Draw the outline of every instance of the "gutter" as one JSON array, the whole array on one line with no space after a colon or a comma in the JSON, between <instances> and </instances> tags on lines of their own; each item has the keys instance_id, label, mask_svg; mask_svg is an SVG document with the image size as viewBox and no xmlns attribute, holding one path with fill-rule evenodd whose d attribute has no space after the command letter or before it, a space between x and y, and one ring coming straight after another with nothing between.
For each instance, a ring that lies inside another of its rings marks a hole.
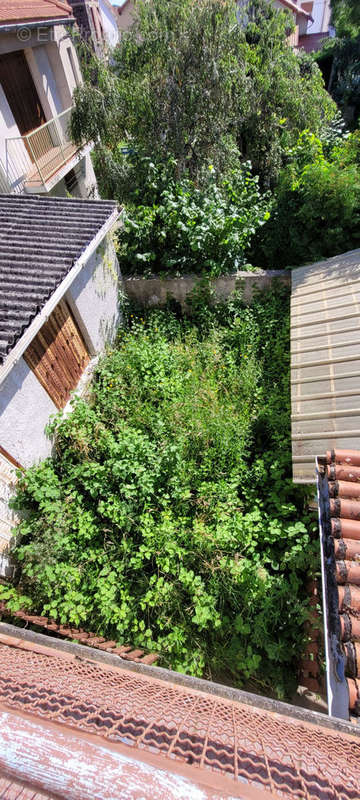
<instances>
[{"instance_id":1,"label":"gutter","mask_svg":"<svg viewBox=\"0 0 360 800\"><path fill-rule=\"evenodd\" d=\"M7 33L16 32L23 29L30 29L28 30L36 29L40 27L52 27L59 24L71 24L75 23L75 17L69 17L65 18L60 18L48 19L28 22L24 20L23 22L10 23L6 24L0 24L0 33Z\"/></svg>"},{"instance_id":2,"label":"gutter","mask_svg":"<svg viewBox=\"0 0 360 800\"><path fill-rule=\"evenodd\" d=\"M96 250L99 245L106 235L112 228L119 217L120 213L116 207L113 212L100 229L96 235L85 249L61 283L53 293L39 314L35 317L33 321L13 348L0 368L0 384L2 383L22 356L25 351L65 294L83 267Z\"/></svg>"},{"instance_id":3,"label":"gutter","mask_svg":"<svg viewBox=\"0 0 360 800\"><path fill-rule=\"evenodd\" d=\"M326 663L326 676L328 707L328 716L349 721L349 694L345 675L346 659L340 645L340 623L338 607L338 591L335 579L335 558L333 538L331 532L330 509L328 483L326 474L324 457L316 457L317 487L319 515L319 525L322 583L324 636Z\"/></svg>"}]
</instances>

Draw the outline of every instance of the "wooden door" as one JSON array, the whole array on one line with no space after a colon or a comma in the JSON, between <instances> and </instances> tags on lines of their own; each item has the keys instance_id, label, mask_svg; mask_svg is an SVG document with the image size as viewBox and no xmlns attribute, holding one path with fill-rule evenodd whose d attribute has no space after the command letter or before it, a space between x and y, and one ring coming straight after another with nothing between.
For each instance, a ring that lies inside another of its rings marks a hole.
<instances>
[{"instance_id":1,"label":"wooden door","mask_svg":"<svg viewBox=\"0 0 360 800\"><path fill-rule=\"evenodd\" d=\"M45 116L32 77L23 51L17 51L4 55L0 55L0 83L2 86L12 113L21 135L25 135L46 122Z\"/></svg>"},{"instance_id":2,"label":"wooden door","mask_svg":"<svg viewBox=\"0 0 360 800\"><path fill-rule=\"evenodd\" d=\"M83 372L90 359L84 340L66 302L61 301L25 352L24 359L58 408L64 408L70 396L70 392L76 387Z\"/></svg>"}]
</instances>

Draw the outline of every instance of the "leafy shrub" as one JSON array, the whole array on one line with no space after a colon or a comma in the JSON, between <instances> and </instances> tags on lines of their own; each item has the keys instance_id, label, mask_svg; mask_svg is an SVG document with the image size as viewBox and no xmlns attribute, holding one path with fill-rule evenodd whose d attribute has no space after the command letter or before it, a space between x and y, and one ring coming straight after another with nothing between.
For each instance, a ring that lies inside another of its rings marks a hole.
<instances>
[{"instance_id":1,"label":"leafy shrub","mask_svg":"<svg viewBox=\"0 0 360 800\"><path fill-rule=\"evenodd\" d=\"M56 435L56 456L28 470L19 483L18 506L27 513L19 528L21 540L15 554L22 567L21 590L31 597L35 609L70 623L87 625L104 635L162 652L162 664L193 674L234 679L238 684L252 677L281 695L291 686L303 640L303 621L307 617L306 576L315 559L304 511L305 489L292 485L291 474L289 391L289 322L287 289L261 297L247 309L236 296L225 305L210 307L198 291L190 319L180 319L171 311L151 311L145 318L129 316L130 327L119 334L118 346L100 362L89 400L76 400L71 416L56 416L51 428Z\"/></svg>"},{"instance_id":2,"label":"leafy shrub","mask_svg":"<svg viewBox=\"0 0 360 800\"><path fill-rule=\"evenodd\" d=\"M180 274L192 272L215 276L247 265L244 254L246 248L256 229L263 224L267 216L268 197L260 195L257 178L252 177L249 164L233 173L230 181L222 181L221 186L217 185L212 165L209 165L207 185L200 189L190 180L184 178L181 182L169 181L168 186L160 191L159 199L151 205L139 205L128 210L124 218L124 226L120 231L118 237L122 270L124 274L145 274L153 271ZM158 183L154 175L153 180L156 187Z\"/></svg>"},{"instance_id":3,"label":"leafy shrub","mask_svg":"<svg viewBox=\"0 0 360 800\"><path fill-rule=\"evenodd\" d=\"M325 158L320 140L307 131L302 134L296 147L289 153L290 163L282 172L275 195L269 220L255 237L249 257L253 263L266 267L283 267L303 264L344 252L359 246L360 240L360 180L358 164L359 158L359 131L353 134L333 148L331 156Z\"/></svg>"}]
</instances>

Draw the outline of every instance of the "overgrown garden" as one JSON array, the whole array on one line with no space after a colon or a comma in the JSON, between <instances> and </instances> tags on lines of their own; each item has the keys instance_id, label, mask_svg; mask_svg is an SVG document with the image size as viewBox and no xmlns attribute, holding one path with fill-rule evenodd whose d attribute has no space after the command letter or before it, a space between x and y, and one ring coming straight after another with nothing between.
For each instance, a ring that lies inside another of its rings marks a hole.
<instances>
[{"instance_id":1,"label":"overgrown garden","mask_svg":"<svg viewBox=\"0 0 360 800\"><path fill-rule=\"evenodd\" d=\"M88 626L118 641L159 651L162 665L217 679L289 696L296 681L298 660L304 649L304 623L308 615L307 579L319 566L304 489L292 483L290 435L289 352L289 293L283 286L255 300L249 308L235 295L225 305L212 302L207 278L238 269L290 267L342 252L360 244L360 135L355 122L348 128L327 90L315 58L289 47L290 17L263 0L238 4L233 0L141 0L134 29L124 35L109 64L87 59L85 84L76 91L72 127L73 140L95 142L94 161L101 193L124 204L123 226L116 235L122 272L139 275L197 273L200 283L185 316L176 308L149 311L127 310L115 346L102 358L86 399L76 399L71 416L57 416L50 426L56 444L54 457L28 470L20 479L17 503L24 515L16 535L17 589L4 590L14 604L23 603L69 624ZM336 0L337 12L352 29L352 46L358 33L356 7L344 18L344 0ZM343 74L338 66L336 86Z\"/></svg>"},{"instance_id":2,"label":"overgrown garden","mask_svg":"<svg viewBox=\"0 0 360 800\"><path fill-rule=\"evenodd\" d=\"M161 664L197 675L233 681L240 686L250 678L260 690L286 694L295 686L298 660L304 645L304 622L308 614L307 578L317 561L303 489L291 483L288 290L284 288L256 300L249 308L236 296L226 304L211 306L200 291L194 298L189 317L181 317L174 311L152 311L140 316L129 312L127 326L119 332L117 346L101 360L88 400L76 400L71 416L55 418L50 430L56 434L56 455L27 471L19 483L18 505L26 515L19 529L15 555L21 568L20 590L35 609L68 623L81 624L120 642L143 646L161 653Z\"/></svg>"}]
</instances>

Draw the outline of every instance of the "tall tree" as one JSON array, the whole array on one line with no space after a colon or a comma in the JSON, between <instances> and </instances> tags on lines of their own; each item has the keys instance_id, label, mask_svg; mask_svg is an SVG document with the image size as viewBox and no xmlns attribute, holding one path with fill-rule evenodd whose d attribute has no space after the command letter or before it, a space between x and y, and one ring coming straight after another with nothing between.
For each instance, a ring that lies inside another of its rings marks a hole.
<instances>
[{"instance_id":1,"label":"tall tree","mask_svg":"<svg viewBox=\"0 0 360 800\"><path fill-rule=\"evenodd\" d=\"M111 69L98 62L96 83L89 81L76 91L72 128L74 138L78 141L85 137L100 143L98 150L102 173L111 176L112 188L124 173L120 144L165 163L170 155L175 162L178 176L186 172L199 182L204 166L211 164L223 173L236 157L251 159L264 184L273 180L280 166L283 141L290 142L306 126L317 132L324 119L333 113L332 105L324 89L319 69L307 56L295 54L286 41L292 24L287 13L277 11L264 0L254 0L243 5L241 12L235 0L139 0L136 5L136 20L131 30L125 34L115 52Z\"/></svg>"}]
</instances>

